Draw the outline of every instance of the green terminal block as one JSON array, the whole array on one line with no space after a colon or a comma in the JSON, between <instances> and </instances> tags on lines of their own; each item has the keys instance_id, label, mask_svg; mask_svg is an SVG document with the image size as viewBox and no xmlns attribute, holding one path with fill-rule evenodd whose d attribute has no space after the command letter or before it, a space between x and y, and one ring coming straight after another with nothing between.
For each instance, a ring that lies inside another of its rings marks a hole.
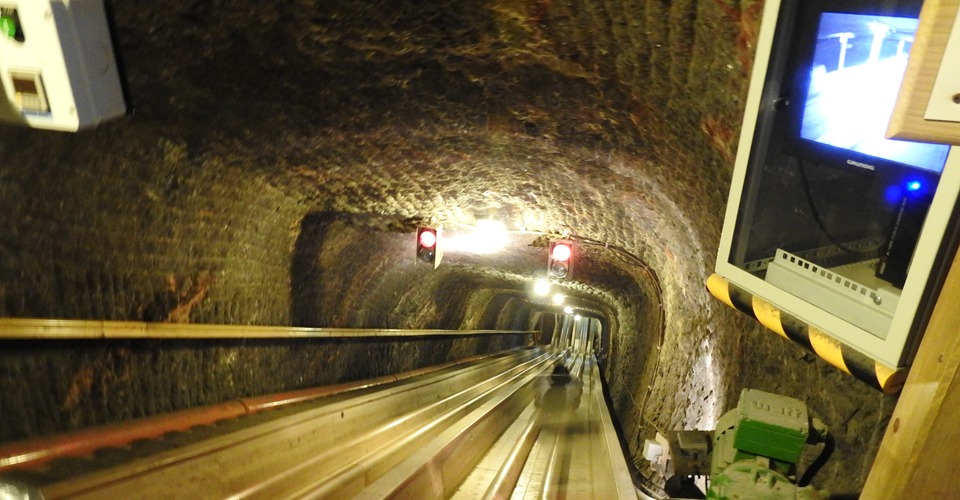
<instances>
[{"instance_id":1,"label":"green terminal block","mask_svg":"<svg viewBox=\"0 0 960 500\"><path fill-rule=\"evenodd\" d=\"M0 36L6 37L20 42L24 42L23 32L20 24L19 17L16 9L6 8L0 7Z\"/></svg>"},{"instance_id":2,"label":"green terminal block","mask_svg":"<svg viewBox=\"0 0 960 500\"><path fill-rule=\"evenodd\" d=\"M15 38L18 30L17 25L15 21L12 17L4 15L0 15L0 33L10 38Z\"/></svg>"},{"instance_id":3,"label":"green terminal block","mask_svg":"<svg viewBox=\"0 0 960 500\"><path fill-rule=\"evenodd\" d=\"M739 407L739 422L734 441L734 447L742 452L763 456L795 464L799 460L809 434L809 420L805 403L795 399L760 391L747 389L742 392Z\"/></svg>"},{"instance_id":4,"label":"green terminal block","mask_svg":"<svg viewBox=\"0 0 960 500\"><path fill-rule=\"evenodd\" d=\"M762 457L769 459L769 467L785 474L791 474L801 455L809 434L809 419L805 403L796 399L746 388L741 394L739 405L721 417L715 432L710 466L711 474L718 474L734 462Z\"/></svg>"},{"instance_id":5,"label":"green terminal block","mask_svg":"<svg viewBox=\"0 0 960 500\"><path fill-rule=\"evenodd\" d=\"M824 442L828 432L823 422L810 418L805 402L793 398L746 388L741 393L738 406L720 416L714 431L674 431L668 434L670 458L673 468L673 475L667 479L665 487L668 493L677 497L687 498L685 487L693 484L693 477L705 474L709 470L710 481L705 497L712 500L765 499L818 500L822 498L821 493L808 483L816 469L807 469L798 485L797 464L809 440L813 443ZM825 446L820 458L826 459L832 446Z\"/></svg>"}]
</instances>

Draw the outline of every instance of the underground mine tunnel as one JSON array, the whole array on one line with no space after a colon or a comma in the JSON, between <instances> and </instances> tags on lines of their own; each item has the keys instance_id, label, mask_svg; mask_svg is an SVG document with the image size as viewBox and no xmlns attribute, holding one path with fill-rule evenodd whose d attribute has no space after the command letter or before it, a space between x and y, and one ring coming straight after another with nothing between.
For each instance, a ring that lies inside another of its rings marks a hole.
<instances>
[{"instance_id":1,"label":"underground mine tunnel","mask_svg":"<svg viewBox=\"0 0 960 500\"><path fill-rule=\"evenodd\" d=\"M0 124L0 317L332 328L528 330L556 320L557 306L530 293L535 279L545 272L549 241L563 237L577 243L572 275L554 286L571 306L600 321L604 333L599 352L605 388L630 462L640 466L643 444L661 429L711 429L747 387L802 399L836 436L836 452L817 477L817 485L839 495L862 489L897 399L871 388L712 298L703 285L714 266L762 6L761 2L552 1L320 2L139 2L109 1L111 29L128 107L125 116L73 134ZM0 352L0 442L9 443L251 396L394 374L527 344L524 335L463 336L436 339L3 340ZM501 249L486 253L468 245L448 248L436 270L413 256L417 226L443 226L446 237L457 238L487 219L502 221L508 233Z\"/></svg>"}]
</instances>

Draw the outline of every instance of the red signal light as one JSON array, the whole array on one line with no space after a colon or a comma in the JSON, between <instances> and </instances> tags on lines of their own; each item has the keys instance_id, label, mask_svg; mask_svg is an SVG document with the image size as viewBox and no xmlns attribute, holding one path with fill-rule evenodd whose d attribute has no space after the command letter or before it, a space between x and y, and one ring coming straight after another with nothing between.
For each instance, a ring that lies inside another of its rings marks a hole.
<instances>
[{"instance_id":1,"label":"red signal light","mask_svg":"<svg viewBox=\"0 0 960 500\"><path fill-rule=\"evenodd\" d=\"M429 230L425 230L419 234L419 242L421 247L428 248L432 248L436 245L437 241L437 236L435 232Z\"/></svg>"},{"instance_id":2,"label":"red signal light","mask_svg":"<svg viewBox=\"0 0 960 500\"><path fill-rule=\"evenodd\" d=\"M572 254L571 246L565 243L557 243L552 250L552 257L554 261L558 261L563 262L568 261Z\"/></svg>"},{"instance_id":3,"label":"red signal light","mask_svg":"<svg viewBox=\"0 0 960 500\"><path fill-rule=\"evenodd\" d=\"M417 246L417 258L421 261L429 264L433 264L435 269L438 266L442 257L442 252L440 238L443 229L439 226L435 228L427 227L419 227L417 231L417 236L416 240Z\"/></svg>"},{"instance_id":4,"label":"red signal light","mask_svg":"<svg viewBox=\"0 0 960 500\"><path fill-rule=\"evenodd\" d=\"M559 279L569 278L572 266L573 248L573 242L568 240L558 240L550 242L547 271L550 276Z\"/></svg>"}]
</instances>

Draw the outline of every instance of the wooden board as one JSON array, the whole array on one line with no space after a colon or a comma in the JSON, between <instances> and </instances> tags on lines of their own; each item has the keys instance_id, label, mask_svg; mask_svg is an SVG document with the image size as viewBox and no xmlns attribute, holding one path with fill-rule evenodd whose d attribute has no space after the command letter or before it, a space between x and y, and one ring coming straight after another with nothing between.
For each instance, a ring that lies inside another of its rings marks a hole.
<instances>
[{"instance_id":1,"label":"wooden board","mask_svg":"<svg viewBox=\"0 0 960 500\"><path fill-rule=\"evenodd\" d=\"M960 300L960 257L955 257L949 274L886 432L861 497L865 499L906 498L928 499L939 498L955 498L960 489L960 477L957 473L957 465L960 460L960 309L956 308Z\"/></svg>"},{"instance_id":2,"label":"wooden board","mask_svg":"<svg viewBox=\"0 0 960 500\"><path fill-rule=\"evenodd\" d=\"M952 72L960 71L960 61L943 61L943 55L952 30L960 30L960 26L956 22L960 0L926 0L922 8L919 27L917 31L902 85L890 122L887 133L889 137L900 139L960 145L960 122L926 120L924 117L935 81L940 70Z\"/></svg>"}]
</instances>

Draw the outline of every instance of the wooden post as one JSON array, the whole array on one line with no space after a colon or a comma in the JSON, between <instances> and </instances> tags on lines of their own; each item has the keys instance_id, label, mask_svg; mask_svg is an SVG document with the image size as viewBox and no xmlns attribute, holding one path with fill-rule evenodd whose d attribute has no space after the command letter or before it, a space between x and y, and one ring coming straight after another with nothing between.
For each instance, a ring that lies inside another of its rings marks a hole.
<instances>
[{"instance_id":1,"label":"wooden post","mask_svg":"<svg viewBox=\"0 0 960 500\"><path fill-rule=\"evenodd\" d=\"M957 471L960 463L960 257L960 253L954 259L906 382L885 434L861 496L864 500L914 498L956 498L960 491L960 475Z\"/></svg>"}]
</instances>

